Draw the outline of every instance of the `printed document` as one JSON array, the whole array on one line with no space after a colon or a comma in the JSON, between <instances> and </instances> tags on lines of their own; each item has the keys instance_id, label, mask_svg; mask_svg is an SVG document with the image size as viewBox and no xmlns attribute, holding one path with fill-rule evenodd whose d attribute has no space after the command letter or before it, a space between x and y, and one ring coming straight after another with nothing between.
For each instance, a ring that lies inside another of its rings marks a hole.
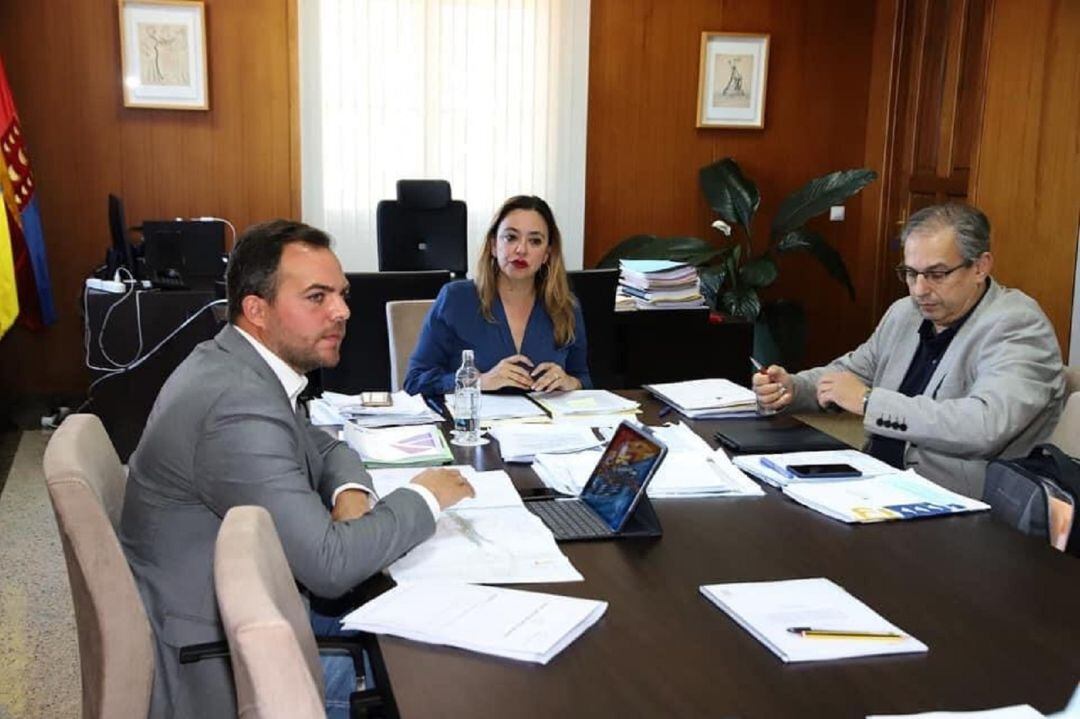
<instances>
[{"instance_id":1,"label":"printed document","mask_svg":"<svg viewBox=\"0 0 1080 719\"><path fill-rule=\"evenodd\" d=\"M451 462L453 458L444 436L438 426L432 425L374 428L361 427L350 421L344 425L344 441L358 453L365 464L371 467L386 466L419 466L445 464Z\"/></svg>"},{"instance_id":2,"label":"printed document","mask_svg":"<svg viewBox=\"0 0 1080 719\"><path fill-rule=\"evenodd\" d=\"M752 390L734 383L726 379L716 378L661 384L645 385L644 388L671 406L682 415L692 419L722 418L743 415L756 415L756 399Z\"/></svg>"},{"instance_id":3,"label":"printed document","mask_svg":"<svg viewBox=\"0 0 1080 719\"><path fill-rule=\"evenodd\" d=\"M927 652L927 646L890 623L841 587L826 578L704 585L700 592L785 662L817 661L878 655ZM890 637L855 636L860 634L894 635ZM798 634L792 629L808 630Z\"/></svg>"},{"instance_id":4,"label":"printed document","mask_svg":"<svg viewBox=\"0 0 1080 719\"><path fill-rule=\"evenodd\" d=\"M789 483L782 491L796 501L827 516L849 523L865 523L916 518L988 510L988 504L950 491L918 475L913 469L861 479Z\"/></svg>"},{"instance_id":5,"label":"printed document","mask_svg":"<svg viewBox=\"0 0 1080 719\"><path fill-rule=\"evenodd\" d=\"M622 397L606 390L576 390L572 391L542 392L530 393L529 397L550 413L553 419L558 420L561 415L566 415L635 413L640 407L639 403Z\"/></svg>"},{"instance_id":6,"label":"printed document","mask_svg":"<svg viewBox=\"0 0 1080 719\"><path fill-rule=\"evenodd\" d=\"M542 408L523 395L506 395L485 393L481 395L480 408L480 425L486 428L498 423L513 422L549 422L550 418ZM454 397L451 393L444 396L446 407L451 417L455 417Z\"/></svg>"},{"instance_id":7,"label":"printed document","mask_svg":"<svg viewBox=\"0 0 1080 719\"><path fill-rule=\"evenodd\" d=\"M442 421L443 417L429 408L420 395L411 396L402 390L391 395L391 402L389 406L373 407L365 406L361 401L361 395L348 395L325 391L321 398L313 399L309 405L312 424L340 426L351 420L358 426L369 427L395 426L425 424Z\"/></svg>"},{"instance_id":8,"label":"printed document","mask_svg":"<svg viewBox=\"0 0 1080 719\"><path fill-rule=\"evenodd\" d=\"M474 488L475 496L466 498L454 505L451 510L472 509L485 509L505 507L524 507L520 495L505 471L501 470L481 472L468 465L458 465L445 468L459 470ZM422 469L411 468L381 468L369 470L378 497L383 498L392 491L410 482Z\"/></svg>"},{"instance_id":9,"label":"printed document","mask_svg":"<svg viewBox=\"0 0 1080 719\"><path fill-rule=\"evenodd\" d=\"M343 619L343 628L397 636L421 642L452 646L472 651L523 661L546 664L597 621L607 610L607 602L518 590L447 583L425 583L402 584L366 603Z\"/></svg>"},{"instance_id":10,"label":"printed document","mask_svg":"<svg viewBox=\"0 0 1080 719\"><path fill-rule=\"evenodd\" d=\"M523 424L509 424L493 427L488 433L499 442L501 456L504 462L521 463L531 463L535 455L542 453L556 453L575 452L600 446L604 443L588 426L572 424L555 424L545 425Z\"/></svg>"}]
</instances>

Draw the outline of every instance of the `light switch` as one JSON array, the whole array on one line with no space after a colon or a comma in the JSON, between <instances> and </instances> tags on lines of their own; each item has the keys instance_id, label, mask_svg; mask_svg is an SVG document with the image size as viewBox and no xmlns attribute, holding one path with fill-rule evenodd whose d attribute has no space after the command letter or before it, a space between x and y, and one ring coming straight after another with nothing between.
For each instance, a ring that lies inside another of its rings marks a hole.
<instances>
[{"instance_id":1,"label":"light switch","mask_svg":"<svg viewBox=\"0 0 1080 719\"><path fill-rule=\"evenodd\" d=\"M837 222L844 221L846 214L844 205L835 205L830 207L829 216L830 221Z\"/></svg>"}]
</instances>

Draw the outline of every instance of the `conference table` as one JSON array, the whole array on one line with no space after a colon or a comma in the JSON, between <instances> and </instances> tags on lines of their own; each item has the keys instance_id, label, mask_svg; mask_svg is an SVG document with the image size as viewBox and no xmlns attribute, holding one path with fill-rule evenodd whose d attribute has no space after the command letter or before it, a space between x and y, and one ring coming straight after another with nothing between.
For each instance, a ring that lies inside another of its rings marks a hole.
<instances>
[{"instance_id":1,"label":"conference table","mask_svg":"<svg viewBox=\"0 0 1080 719\"><path fill-rule=\"evenodd\" d=\"M377 639L402 717L692 716L697 717L862 717L868 714L980 709L1026 703L1045 713L1061 710L1080 680L1080 562L994 520L986 513L856 526L829 519L766 487L766 497L653 500L665 533L658 539L569 543L560 545L586 581L520 588L608 601L607 614L545 667L387 636ZM787 665L699 593L702 584L776 580L826 576L930 648L928 653ZM495 442L480 448L454 448L455 460L482 470L503 468ZM644 423L656 426L677 416L658 417L659 403L640 390L620 393L642 402ZM528 465L504 465L519 490L543 486ZM714 446L709 420L688 423Z\"/></svg>"}]
</instances>

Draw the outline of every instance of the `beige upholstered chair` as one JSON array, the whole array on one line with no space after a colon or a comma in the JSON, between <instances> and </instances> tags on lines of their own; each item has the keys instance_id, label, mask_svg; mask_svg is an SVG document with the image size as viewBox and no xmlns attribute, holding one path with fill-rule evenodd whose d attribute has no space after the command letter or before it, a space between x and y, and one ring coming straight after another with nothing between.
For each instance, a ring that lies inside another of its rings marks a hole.
<instances>
[{"instance_id":1,"label":"beige upholstered chair","mask_svg":"<svg viewBox=\"0 0 1080 719\"><path fill-rule=\"evenodd\" d=\"M1069 396L1077 392L1080 392L1080 366L1068 366L1065 368L1066 380L1066 391Z\"/></svg>"},{"instance_id":2,"label":"beige upholstered chair","mask_svg":"<svg viewBox=\"0 0 1080 719\"><path fill-rule=\"evenodd\" d=\"M323 674L314 635L271 517L263 507L246 506L230 509L221 526L216 543L214 564L215 588L232 658L237 694L239 716L262 719L324 717Z\"/></svg>"},{"instance_id":3,"label":"beige upholstered chair","mask_svg":"<svg viewBox=\"0 0 1080 719\"><path fill-rule=\"evenodd\" d=\"M391 391L401 391L411 354L414 349L427 313L434 301L430 300L403 300L386 302L386 313L388 329L391 377Z\"/></svg>"},{"instance_id":4,"label":"beige upholstered chair","mask_svg":"<svg viewBox=\"0 0 1080 719\"><path fill-rule=\"evenodd\" d=\"M82 718L147 716L154 672L152 634L145 610L116 534L127 477L99 418L85 413L68 416L52 437L46 449L43 464L48 491L57 520L69 576L77 626L82 684Z\"/></svg>"},{"instance_id":5,"label":"beige upholstered chair","mask_svg":"<svg viewBox=\"0 0 1080 719\"><path fill-rule=\"evenodd\" d=\"M1080 457L1080 392L1074 391L1067 398L1065 406L1058 423L1048 441L1058 447L1067 454L1073 457Z\"/></svg>"}]
</instances>

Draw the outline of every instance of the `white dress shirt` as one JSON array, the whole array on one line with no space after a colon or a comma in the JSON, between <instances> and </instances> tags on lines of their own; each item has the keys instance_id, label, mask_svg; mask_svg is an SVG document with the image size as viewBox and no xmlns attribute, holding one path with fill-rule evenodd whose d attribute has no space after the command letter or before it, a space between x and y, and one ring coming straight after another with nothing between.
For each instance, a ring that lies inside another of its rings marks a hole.
<instances>
[{"instance_id":1,"label":"white dress shirt","mask_svg":"<svg viewBox=\"0 0 1080 719\"><path fill-rule=\"evenodd\" d=\"M239 334L248 341L269 366L281 383L290 403L292 410L296 411L298 398L309 382L307 377L297 372L288 364L258 340L238 326L234 325ZM436 522L441 514L441 509L433 493L427 488L421 485L410 483L402 486L417 493L424 499ZM337 497L342 491L353 489L364 491L373 500L372 504L378 501L378 496L373 490L359 483L345 483L335 490L332 497L332 503L336 503Z\"/></svg>"}]
</instances>

